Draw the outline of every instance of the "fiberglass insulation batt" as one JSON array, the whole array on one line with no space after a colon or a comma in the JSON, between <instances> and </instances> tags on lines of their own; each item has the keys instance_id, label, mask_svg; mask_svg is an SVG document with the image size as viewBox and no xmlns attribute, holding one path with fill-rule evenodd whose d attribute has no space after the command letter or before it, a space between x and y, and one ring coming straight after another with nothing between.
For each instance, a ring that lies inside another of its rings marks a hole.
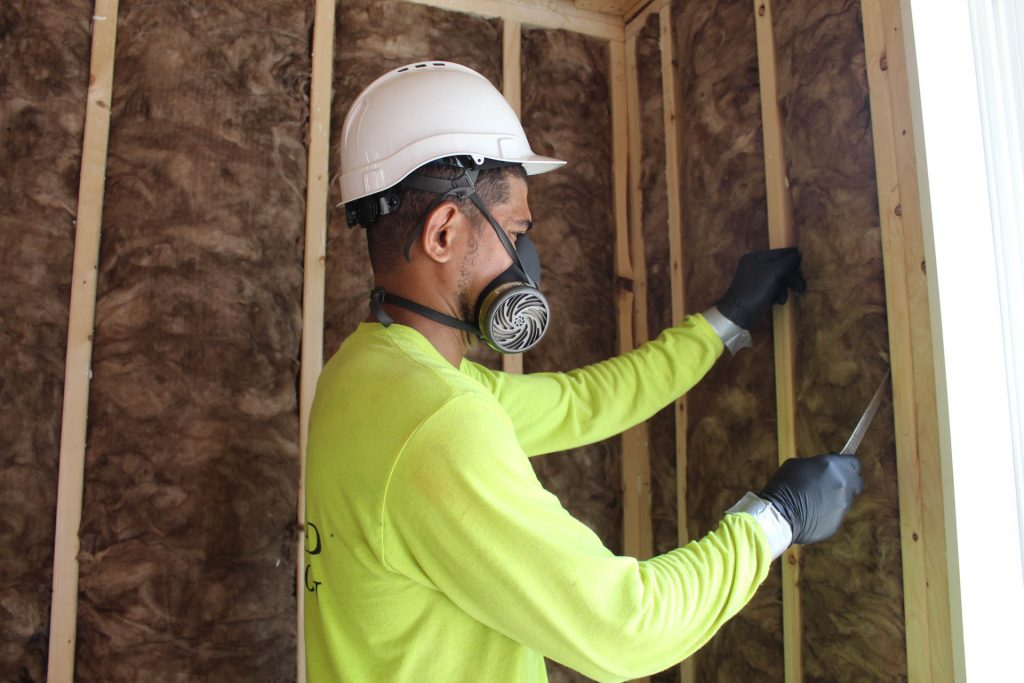
<instances>
[{"instance_id":1,"label":"fiberglass insulation batt","mask_svg":"<svg viewBox=\"0 0 1024 683\"><path fill-rule=\"evenodd\" d=\"M97 311L80 561L81 573L76 673L82 680L129 681L147 672L164 680L290 680L295 672L295 577L298 432L297 383L299 360L311 4L268 0L240 4L224 0L199 3L123 3L120 9Z\"/></svg>"},{"instance_id":2,"label":"fiberglass insulation batt","mask_svg":"<svg viewBox=\"0 0 1024 683\"><path fill-rule=\"evenodd\" d=\"M529 199L535 225L531 235L536 243L543 268L543 286L552 308L551 328L543 340L524 356L524 372L565 371L609 358L617 353L613 259L615 236L612 201L611 122L607 47L601 41L567 31L524 30L522 49L522 122L535 152L568 161L561 169L529 178ZM532 462L543 485L556 494L571 515L587 524L613 552L622 553L621 439L615 437L571 451L534 458ZM581 676L549 661L549 674L553 682L587 680Z\"/></svg>"},{"instance_id":3,"label":"fiberglass insulation batt","mask_svg":"<svg viewBox=\"0 0 1024 683\"><path fill-rule=\"evenodd\" d=\"M727 290L740 256L749 251L768 248L768 238L759 87L754 18L750 2L735 1L714 3L674 2L673 20L679 99L682 213L687 312L701 312L711 305ZM715 528L725 512L748 490L759 490L777 468L773 347L770 321L753 329L753 346L732 357L727 351L705 378L688 396L688 484L687 509L690 538L698 538ZM697 681L782 680L783 672L780 572L777 562L753 600L694 656Z\"/></svg>"},{"instance_id":4,"label":"fiberglass insulation batt","mask_svg":"<svg viewBox=\"0 0 1024 683\"><path fill-rule=\"evenodd\" d=\"M0 342L0 521L0 681L43 680L47 653L59 447L71 273L89 61L91 3L83 1L44 4L15 0L0 4Z\"/></svg>"},{"instance_id":5,"label":"fiberglass insulation batt","mask_svg":"<svg viewBox=\"0 0 1024 683\"><path fill-rule=\"evenodd\" d=\"M889 361L882 251L860 7L856 0L786 0L776 10L776 33L779 49L779 88L785 148L796 221L809 289L797 302L797 448L801 456L841 449L885 373ZM801 586L805 678L809 682L906 681L900 528L894 433L890 397L888 393L858 453L865 487L836 537L825 543L808 547L803 554Z\"/></svg>"}]
</instances>

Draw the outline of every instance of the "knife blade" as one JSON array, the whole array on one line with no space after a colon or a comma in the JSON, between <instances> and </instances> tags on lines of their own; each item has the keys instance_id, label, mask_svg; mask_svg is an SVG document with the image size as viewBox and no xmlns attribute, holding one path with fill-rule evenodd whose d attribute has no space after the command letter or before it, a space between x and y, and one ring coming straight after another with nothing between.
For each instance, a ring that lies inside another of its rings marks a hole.
<instances>
[{"instance_id":1,"label":"knife blade","mask_svg":"<svg viewBox=\"0 0 1024 683\"><path fill-rule=\"evenodd\" d=\"M865 410L840 454L852 455L856 453L879 407L887 383L892 371L888 369L870 402Z\"/></svg>"}]
</instances>

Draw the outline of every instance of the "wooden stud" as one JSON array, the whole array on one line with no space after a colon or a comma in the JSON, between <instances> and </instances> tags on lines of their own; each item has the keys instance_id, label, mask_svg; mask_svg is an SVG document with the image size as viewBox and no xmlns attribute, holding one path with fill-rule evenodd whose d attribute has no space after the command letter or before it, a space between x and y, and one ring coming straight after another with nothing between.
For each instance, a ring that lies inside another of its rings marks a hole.
<instances>
[{"instance_id":1,"label":"wooden stud","mask_svg":"<svg viewBox=\"0 0 1024 683\"><path fill-rule=\"evenodd\" d=\"M952 645L944 519L932 349L920 199L918 187L904 38L899 3L894 0L861 0L879 202L886 287L900 507L901 542L908 677L910 681L953 681Z\"/></svg>"},{"instance_id":2,"label":"wooden stud","mask_svg":"<svg viewBox=\"0 0 1024 683\"><path fill-rule=\"evenodd\" d=\"M626 39L636 36L644 27L649 17L653 13L660 13L663 9L671 4L670 0L650 0L647 2L638 2L625 16L626 21L625 34Z\"/></svg>"},{"instance_id":3,"label":"wooden stud","mask_svg":"<svg viewBox=\"0 0 1024 683\"><path fill-rule=\"evenodd\" d=\"M407 0L414 3L431 6L451 11L475 14L487 17L515 20L525 26L565 30L610 41L622 41L624 24L621 17L578 7L568 0Z\"/></svg>"},{"instance_id":4,"label":"wooden stud","mask_svg":"<svg viewBox=\"0 0 1024 683\"><path fill-rule=\"evenodd\" d=\"M609 43L610 65L610 89L613 137L612 146L613 202L615 225L614 270L615 279L617 320L617 345L621 352L633 349L632 309L633 305L633 271L630 257L628 203L628 160L625 49L624 43L613 41Z\"/></svg>"},{"instance_id":5,"label":"wooden stud","mask_svg":"<svg viewBox=\"0 0 1024 683\"><path fill-rule=\"evenodd\" d=\"M503 24L502 84L503 94L517 116L521 116L521 23L513 19L504 19ZM504 372L516 374L523 374L523 354L501 354L502 368Z\"/></svg>"},{"instance_id":6,"label":"wooden stud","mask_svg":"<svg viewBox=\"0 0 1024 683\"><path fill-rule=\"evenodd\" d=\"M678 98L673 64L674 52L672 40L671 7L666 5L660 12L660 41L662 80L664 138L665 150L668 225L670 268L670 292L672 325L680 323L685 313L684 249L682 235L680 161L677 118L677 106ZM684 546L689 540L687 528L686 499L686 468L687 464L686 441L686 401L685 396L676 401L675 421L679 544Z\"/></svg>"},{"instance_id":7,"label":"wooden stud","mask_svg":"<svg viewBox=\"0 0 1024 683\"><path fill-rule=\"evenodd\" d=\"M671 319L673 324L679 324L685 313L685 292L683 231L681 207L680 145L677 115L679 100L675 75L671 4L666 4L659 12L659 38L661 65L668 221L670 276ZM687 474L688 466L687 433L688 423L687 400L684 395L675 401L674 419L675 435L677 521L679 547L683 547L689 542L687 504ZM680 663L680 683L692 683L695 679L695 657L689 657Z\"/></svg>"},{"instance_id":8,"label":"wooden stud","mask_svg":"<svg viewBox=\"0 0 1024 683\"><path fill-rule=\"evenodd\" d=\"M906 58L900 3L895 0L884 0L881 4L887 58L885 72L888 78L901 206L894 207L893 213L901 217L904 253L902 263L907 285L907 307L890 311L890 316L906 315L909 319L914 384L912 394L903 394L900 400L913 400L917 450L910 462L916 464L916 471L910 475L911 482L918 481L921 490L917 500L921 508L924 544L927 597L929 681L953 680L952 639L941 462L939 456L939 433L925 251Z\"/></svg>"},{"instance_id":9,"label":"wooden stud","mask_svg":"<svg viewBox=\"0 0 1024 683\"><path fill-rule=\"evenodd\" d=\"M522 38L521 33L522 27L521 23L513 19L504 19L503 24L503 59L502 66L503 72L502 81L503 95L517 115L521 117L521 44Z\"/></svg>"},{"instance_id":10,"label":"wooden stud","mask_svg":"<svg viewBox=\"0 0 1024 683\"><path fill-rule=\"evenodd\" d=\"M790 191L786 171L776 73L776 52L772 19L772 0L754 0L761 97L769 230L769 243L772 248L796 246L797 242ZM775 306L773 311L778 450L779 464L796 455L796 405L794 385L795 369L795 310L791 300L784 306ZM785 679L787 683L797 683L803 681L802 650L802 619L799 588L800 574L800 547L794 545L783 555L782 568L783 633Z\"/></svg>"},{"instance_id":11,"label":"wooden stud","mask_svg":"<svg viewBox=\"0 0 1024 683\"><path fill-rule=\"evenodd\" d=\"M316 0L313 35L307 180L302 332L299 409L300 469L297 503L297 526L300 531L297 547L296 588L297 604L297 683L304 683L306 676L304 646L304 565L305 489L304 484L306 451L308 442L310 414L317 380L322 370L328 198L328 159L329 153L332 77L335 25L335 0Z\"/></svg>"},{"instance_id":12,"label":"wooden stud","mask_svg":"<svg viewBox=\"0 0 1024 683\"><path fill-rule=\"evenodd\" d=\"M584 9L588 9L618 16L625 16L638 2L642 3L649 0L574 0L575 6Z\"/></svg>"},{"instance_id":13,"label":"wooden stud","mask_svg":"<svg viewBox=\"0 0 1024 683\"><path fill-rule=\"evenodd\" d=\"M631 260L633 265L633 346L638 346L649 341L646 259L643 231L642 149L637 54L637 40L629 37L626 41L627 130L628 156L627 174L629 185L629 244Z\"/></svg>"},{"instance_id":14,"label":"wooden stud","mask_svg":"<svg viewBox=\"0 0 1024 683\"><path fill-rule=\"evenodd\" d=\"M635 39L627 39L625 46L625 67L626 89L628 209L628 245L632 267L632 343L629 348L623 347L619 352L626 352L648 341L646 260L644 248L641 182L641 128ZM626 553L641 559L650 558L653 553L653 533L651 511L651 488L649 423L643 422L624 433L623 475L624 495L624 520L626 535Z\"/></svg>"},{"instance_id":15,"label":"wooden stud","mask_svg":"<svg viewBox=\"0 0 1024 683\"><path fill-rule=\"evenodd\" d=\"M99 252L108 146L118 8L118 0L96 0L93 19L89 86L87 96L76 226L66 357L56 515L48 661L48 680L54 683L69 683L73 680L76 636L79 570L77 559L82 508L89 394L95 315Z\"/></svg>"},{"instance_id":16,"label":"wooden stud","mask_svg":"<svg viewBox=\"0 0 1024 683\"><path fill-rule=\"evenodd\" d=\"M618 346L620 354L634 349L633 309L634 295L633 265L631 260L630 224L628 207L629 185L629 162L626 47L623 42L611 41L609 45L611 103L613 136L612 161L615 226L615 249L614 258ZM642 525L644 502L643 474L641 462L646 440L641 427L625 431L622 437L623 453L622 457L624 544L624 553L643 559ZM646 505L649 511L649 485ZM646 516L649 525L649 512Z\"/></svg>"}]
</instances>

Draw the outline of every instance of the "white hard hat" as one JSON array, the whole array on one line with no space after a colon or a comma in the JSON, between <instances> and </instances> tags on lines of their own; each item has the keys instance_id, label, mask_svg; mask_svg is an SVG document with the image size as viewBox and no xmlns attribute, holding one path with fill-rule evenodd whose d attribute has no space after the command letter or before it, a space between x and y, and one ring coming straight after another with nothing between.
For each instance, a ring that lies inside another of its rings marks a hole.
<instances>
[{"instance_id":1,"label":"white hard hat","mask_svg":"<svg viewBox=\"0 0 1024 683\"><path fill-rule=\"evenodd\" d=\"M377 79L357 97L345 119L341 141L341 177L342 201L346 203L383 191L395 185L424 164L450 156L472 156L478 164L490 160L522 164L527 174L539 174L558 168L564 161L538 155L533 152L518 117L498 90L483 76L469 68L449 62L421 62L398 68Z\"/></svg>"}]
</instances>

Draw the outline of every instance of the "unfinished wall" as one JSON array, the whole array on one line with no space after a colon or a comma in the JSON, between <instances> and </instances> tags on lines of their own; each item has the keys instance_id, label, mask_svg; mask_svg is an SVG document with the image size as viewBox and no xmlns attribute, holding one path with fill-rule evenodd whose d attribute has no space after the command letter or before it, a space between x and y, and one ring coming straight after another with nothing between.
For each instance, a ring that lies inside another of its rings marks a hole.
<instances>
[{"instance_id":1,"label":"unfinished wall","mask_svg":"<svg viewBox=\"0 0 1024 683\"><path fill-rule=\"evenodd\" d=\"M768 248L759 86L753 8L747 0L723 1L715 3L674 2L673 11L679 100L682 211L687 312L705 311L727 288L740 256L750 250ZM715 528L726 510L748 490L758 490L777 468L773 352L770 324L753 329L754 346L733 358L727 352L701 383L688 394L688 498L686 502L690 537L700 537ZM782 681L782 656L780 571L777 563L749 605L729 623L695 656L697 681Z\"/></svg>"},{"instance_id":2,"label":"unfinished wall","mask_svg":"<svg viewBox=\"0 0 1024 683\"><path fill-rule=\"evenodd\" d=\"M840 448L883 375L887 359L884 288L859 2L790 0L776 5L776 36L785 151L808 292L797 298L797 396L798 454L807 456ZM767 234L754 13L748 2L674 4L683 163L682 195L688 311L700 311L725 290L738 256L749 249L766 248ZM802 566L803 657L807 681L905 680L898 504L891 411L885 403L861 452L866 488L835 540L806 548ZM721 361L689 398L689 515L692 535L705 533L744 489L761 487L776 467L771 336L767 324L755 332L755 349ZM702 681L782 680L780 591L777 567L752 602L696 656L697 678Z\"/></svg>"},{"instance_id":3,"label":"unfinished wall","mask_svg":"<svg viewBox=\"0 0 1024 683\"><path fill-rule=\"evenodd\" d=\"M778 4L776 14L780 93L787 164L809 291L798 300L797 369L798 451L804 455L841 449L883 376L888 363L888 342L881 244L860 7L856 0L787 0ZM865 488L834 540L805 549L801 581L806 681L906 681L898 495L891 401L887 398L859 452Z\"/></svg>"},{"instance_id":4,"label":"unfinished wall","mask_svg":"<svg viewBox=\"0 0 1024 683\"><path fill-rule=\"evenodd\" d=\"M137 681L141 672L158 672L161 680L291 680L295 669L295 516L298 479L298 414L296 397L301 309L307 106L311 4L269 0L242 4L222 0L202 3L126 3L120 9L97 311L80 559L81 573L76 675L83 680Z\"/></svg>"},{"instance_id":5,"label":"unfinished wall","mask_svg":"<svg viewBox=\"0 0 1024 683\"><path fill-rule=\"evenodd\" d=\"M648 337L653 339L664 329L676 322L671 319L672 305L665 144L659 15L655 12L650 14L636 38L636 55L641 135L640 146L641 229L643 235ZM649 442L651 470L651 504L653 549L655 556L679 547L677 502L675 404L658 411L649 421ZM677 682L680 670L674 666L652 677L653 681Z\"/></svg>"},{"instance_id":6,"label":"unfinished wall","mask_svg":"<svg viewBox=\"0 0 1024 683\"><path fill-rule=\"evenodd\" d=\"M0 6L0 121L0 350L0 478L3 494L0 500L0 678L5 681L44 680L49 617L57 475L70 283L89 60L91 3L83 0L45 5L16 0ZM28 65L32 68L9 68L13 65Z\"/></svg>"},{"instance_id":7,"label":"unfinished wall","mask_svg":"<svg viewBox=\"0 0 1024 683\"><path fill-rule=\"evenodd\" d=\"M441 60L455 62L473 68L501 88L501 22L396 0L377 1L354 0L339 3L337 8L330 166L332 179L339 175L340 134L345 117L353 101L364 88L389 70L420 60ZM333 355L343 340L368 314L369 293L373 283L363 228L348 229L338 182L331 184L328 232L324 348L325 360ZM500 357L484 345L476 345L469 357L500 369Z\"/></svg>"},{"instance_id":8,"label":"unfinished wall","mask_svg":"<svg viewBox=\"0 0 1024 683\"><path fill-rule=\"evenodd\" d=\"M534 151L568 161L566 167L529 179L529 199L535 227L532 233L543 263L543 286L552 307L551 329L538 346L524 355L524 372L567 370L615 356L616 331L612 266L614 243L611 164L611 124L607 48L603 42L573 33L535 29L524 31L522 51L522 120ZM618 437L593 445L532 460L541 482L558 497L569 512L592 528L611 550L622 553L621 449ZM587 680L579 675L549 662L551 681Z\"/></svg>"},{"instance_id":9,"label":"unfinished wall","mask_svg":"<svg viewBox=\"0 0 1024 683\"><path fill-rule=\"evenodd\" d=\"M243 6L220 0L201 4L124 3L120 16L98 305L83 517L77 670L83 680L137 680L140 671L159 671L161 680L290 680L294 674L294 523L298 440L296 395L301 307L306 122L312 1L259 0ZM81 0L42 8L17 0L0 8L0 60L33 66L1 73L0 218L0 342L7 351L0 365L0 475L6 484L0 540L7 552L0 563L0 681L44 679L64 351L92 4ZM776 29L786 154L809 291L798 299L798 450L805 455L838 449L863 410L887 364L885 304L859 4L853 0L778 0ZM665 192L679 190L682 201L688 312L703 311L725 290L740 254L768 246L753 7L748 0L688 3L673 3L682 162L680 187L665 188L658 16L651 16L637 38L648 325L651 337L671 322ZM607 50L603 41L539 28L523 33L523 122L536 151L569 160L566 169L530 179L530 198L554 319L550 335L525 357L525 371L564 370L612 356L615 348L611 143ZM802 577L805 678L810 681L905 680L898 502L891 411L886 400L861 451L866 488L837 538L805 550ZM689 397L687 510L690 536L704 535L744 491L761 487L776 467L771 327L755 329L755 348L721 360ZM501 86L501 23L393 0L347 0L338 5L330 164L336 176L340 126L355 94L386 70L419 59L445 59L469 65ZM621 449L618 438L533 462L542 481L615 552L622 552ZM751 604L694 658L700 681L783 680L779 573L777 565ZM370 277L363 233L348 230L335 183L329 217L325 356L366 316ZM651 422L652 509L655 553L676 547L674 427L670 408ZM586 679L550 663L552 682ZM500 358L478 346L473 356L495 368ZM675 680L675 668L653 678Z\"/></svg>"}]
</instances>

